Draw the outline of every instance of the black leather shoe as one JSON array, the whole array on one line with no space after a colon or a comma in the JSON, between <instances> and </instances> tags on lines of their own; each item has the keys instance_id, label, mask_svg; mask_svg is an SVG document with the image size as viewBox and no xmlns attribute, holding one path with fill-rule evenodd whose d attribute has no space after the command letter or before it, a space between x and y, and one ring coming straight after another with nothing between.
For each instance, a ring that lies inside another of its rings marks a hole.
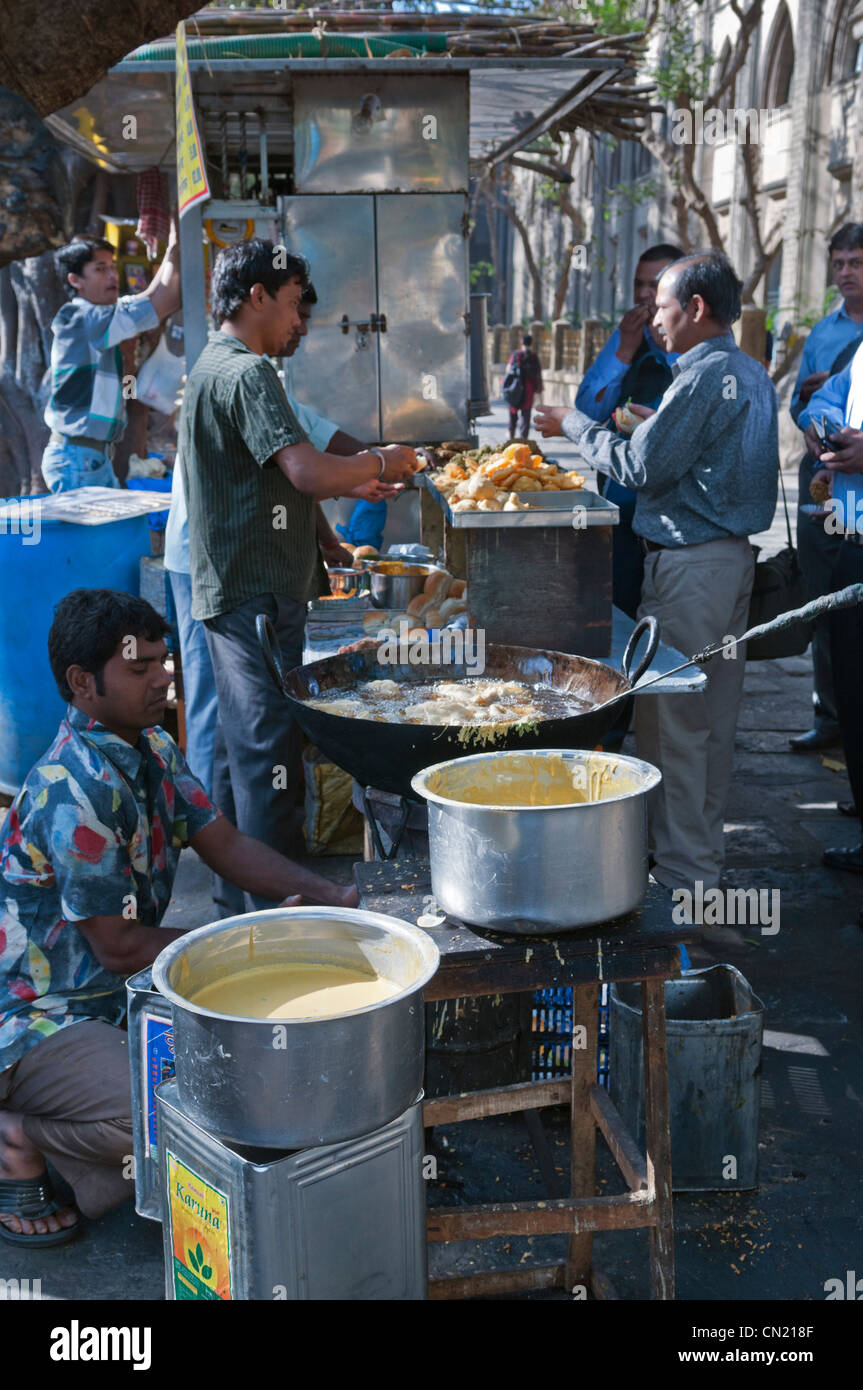
<instances>
[{"instance_id":1,"label":"black leather shoe","mask_svg":"<svg viewBox=\"0 0 863 1390\"><path fill-rule=\"evenodd\" d=\"M861 818L861 814L853 801L844 801L842 802L837 802L837 808L838 812L845 816L852 818Z\"/></svg>"},{"instance_id":2,"label":"black leather shoe","mask_svg":"<svg viewBox=\"0 0 863 1390\"><path fill-rule=\"evenodd\" d=\"M811 729L803 734L792 737L789 741L792 751L798 753L807 753L816 752L835 746L841 742L841 736L839 732L833 733L825 733L816 729Z\"/></svg>"},{"instance_id":3,"label":"black leather shoe","mask_svg":"<svg viewBox=\"0 0 863 1390\"><path fill-rule=\"evenodd\" d=\"M822 861L826 866L858 874L863 874L863 843L855 848L847 849L828 849L823 852Z\"/></svg>"}]
</instances>

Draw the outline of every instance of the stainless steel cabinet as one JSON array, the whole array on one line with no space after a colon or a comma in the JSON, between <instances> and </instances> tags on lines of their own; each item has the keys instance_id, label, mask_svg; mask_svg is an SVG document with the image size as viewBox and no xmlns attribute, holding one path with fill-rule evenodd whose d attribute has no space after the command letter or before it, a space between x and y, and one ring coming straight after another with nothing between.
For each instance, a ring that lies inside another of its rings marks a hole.
<instances>
[{"instance_id":1,"label":"stainless steel cabinet","mask_svg":"<svg viewBox=\"0 0 863 1390\"><path fill-rule=\"evenodd\" d=\"M318 298L309 333L287 369L292 390L296 397L356 436L370 441L429 442L464 436L469 426L468 250L465 195L457 194L339 194L285 198L279 204L284 245L308 258Z\"/></svg>"}]
</instances>

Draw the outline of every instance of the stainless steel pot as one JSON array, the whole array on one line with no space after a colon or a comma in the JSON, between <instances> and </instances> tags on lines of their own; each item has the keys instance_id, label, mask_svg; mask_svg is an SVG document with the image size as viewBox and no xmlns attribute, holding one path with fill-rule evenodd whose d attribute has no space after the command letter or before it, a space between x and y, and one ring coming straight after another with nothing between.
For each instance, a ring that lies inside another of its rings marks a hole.
<instances>
[{"instance_id":1,"label":"stainless steel pot","mask_svg":"<svg viewBox=\"0 0 863 1390\"><path fill-rule=\"evenodd\" d=\"M407 560L384 560L380 561L366 560L362 565L370 577L370 588L371 602L374 607L396 611L404 611L411 600L422 592L428 575L438 572L438 566L424 565ZM408 567L409 572L404 574L389 574L385 567L394 563L400 563Z\"/></svg>"},{"instance_id":2,"label":"stainless steel pot","mask_svg":"<svg viewBox=\"0 0 863 1390\"><path fill-rule=\"evenodd\" d=\"M658 769L640 760L612 754L574 750L532 750L523 752L503 751L461 758L431 766L412 778L412 788L428 801L432 890L438 904L449 914L471 924L518 934L538 934L593 925L638 908L647 888L646 794L662 780ZM524 788L532 784L541 798L543 781L561 768L548 760L561 760L579 789L600 782L601 799L563 805L519 804Z\"/></svg>"},{"instance_id":3,"label":"stainless steel pot","mask_svg":"<svg viewBox=\"0 0 863 1390\"><path fill-rule=\"evenodd\" d=\"M171 943L154 961L153 981L172 1006L176 1077L181 1106L193 1121L222 1139L251 1146L287 1150L338 1142L377 1130L405 1111L422 1088L424 1053L423 986L437 969L440 954L430 937L421 930L384 915L351 909L320 908L277 909L230 918L198 929ZM188 996L212 981L250 964L250 940L254 964L322 963L376 970L403 986L396 995L356 1011L323 1018L277 1021L219 1014L190 1002Z\"/></svg>"}]
</instances>

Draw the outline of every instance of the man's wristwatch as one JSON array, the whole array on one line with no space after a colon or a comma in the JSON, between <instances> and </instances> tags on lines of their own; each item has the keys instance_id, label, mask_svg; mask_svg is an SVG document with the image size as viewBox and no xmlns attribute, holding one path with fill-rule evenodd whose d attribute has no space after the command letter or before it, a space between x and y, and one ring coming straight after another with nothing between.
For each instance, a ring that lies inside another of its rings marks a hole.
<instances>
[{"instance_id":1,"label":"man's wristwatch","mask_svg":"<svg viewBox=\"0 0 863 1390\"><path fill-rule=\"evenodd\" d=\"M378 480L382 479L385 471L387 462L386 457L380 449L372 447L368 450L380 459L381 464L378 476Z\"/></svg>"}]
</instances>

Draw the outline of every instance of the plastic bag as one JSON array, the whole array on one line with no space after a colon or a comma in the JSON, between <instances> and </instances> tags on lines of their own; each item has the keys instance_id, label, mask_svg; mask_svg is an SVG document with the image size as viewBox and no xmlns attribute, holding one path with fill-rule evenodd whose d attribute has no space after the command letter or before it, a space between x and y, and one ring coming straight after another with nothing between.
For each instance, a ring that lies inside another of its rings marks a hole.
<instances>
[{"instance_id":1,"label":"plastic bag","mask_svg":"<svg viewBox=\"0 0 863 1390\"><path fill-rule=\"evenodd\" d=\"M136 393L138 401L167 415L173 414L177 407L177 397L185 372L185 355L176 356L170 351L164 334L151 356L146 359L138 375Z\"/></svg>"}]
</instances>

